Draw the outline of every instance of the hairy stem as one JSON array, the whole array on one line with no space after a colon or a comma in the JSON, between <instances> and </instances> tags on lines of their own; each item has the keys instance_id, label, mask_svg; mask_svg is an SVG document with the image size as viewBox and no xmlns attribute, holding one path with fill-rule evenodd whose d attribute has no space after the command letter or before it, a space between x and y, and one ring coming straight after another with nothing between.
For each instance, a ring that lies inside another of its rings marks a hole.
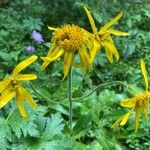
<instances>
[{"instance_id":1,"label":"hairy stem","mask_svg":"<svg viewBox=\"0 0 150 150\"><path fill-rule=\"evenodd\" d=\"M33 89L34 92L47 101L54 103L57 103L47 98L38 91L32 83L32 82L29 81L30 84L32 89Z\"/></svg>"},{"instance_id":2,"label":"hairy stem","mask_svg":"<svg viewBox=\"0 0 150 150\"><path fill-rule=\"evenodd\" d=\"M126 87L126 88L130 94L131 92L131 88L130 90L128 89L126 84L124 82L120 81L113 81L111 82L100 84L94 88L91 92L86 95L82 97L78 97L71 100L73 101L77 101L80 100L85 99L83 101L86 101L85 98L86 98L91 95L91 94L99 89L110 86L115 85L120 85ZM81 101L80 101L80 102L81 102Z\"/></svg>"},{"instance_id":3,"label":"hairy stem","mask_svg":"<svg viewBox=\"0 0 150 150\"><path fill-rule=\"evenodd\" d=\"M68 93L69 107L69 122L70 136L72 133L72 116L73 112L72 101L72 74L71 67L69 72L68 79Z\"/></svg>"}]
</instances>

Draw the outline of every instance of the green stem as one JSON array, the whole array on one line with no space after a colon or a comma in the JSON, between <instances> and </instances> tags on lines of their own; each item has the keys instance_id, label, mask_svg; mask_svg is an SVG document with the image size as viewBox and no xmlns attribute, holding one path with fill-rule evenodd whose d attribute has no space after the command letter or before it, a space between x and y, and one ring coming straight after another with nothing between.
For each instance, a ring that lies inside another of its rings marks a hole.
<instances>
[{"instance_id":1,"label":"green stem","mask_svg":"<svg viewBox=\"0 0 150 150\"><path fill-rule=\"evenodd\" d=\"M6 123L7 122L12 114L16 108L16 107L12 109L6 119Z\"/></svg>"},{"instance_id":2,"label":"green stem","mask_svg":"<svg viewBox=\"0 0 150 150\"><path fill-rule=\"evenodd\" d=\"M69 107L69 122L70 136L72 133L72 116L73 112L72 101L72 74L71 67L69 72L68 79L68 93Z\"/></svg>"},{"instance_id":3,"label":"green stem","mask_svg":"<svg viewBox=\"0 0 150 150\"><path fill-rule=\"evenodd\" d=\"M91 92L86 95L82 97L78 97L71 100L73 101L77 101L80 100L84 99L83 101L85 101L88 99L85 100L85 97L86 98L92 94L94 92L103 87L105 87L115 85L120 85L126 87L126 88L130 94L131 91L127 89L127 86L124 82L120 81L112 81L112 82L100 84L94 88ZM81 101L80 101L80 102L81 102Z\"/></svg>"},{"instance_id":4,"label":"green stem","mask_svg":"<svg viewBox=\"0 0 150 150\"><path fill-rule=\"evenodd\" d=\"M55 103L57 103L47 98L43 95L37 91L37 90L32 83L32 82L29 81L30 84L32 89L33 89L34 92L44 99L49 102Z\"/></svg>"}]
</instances>

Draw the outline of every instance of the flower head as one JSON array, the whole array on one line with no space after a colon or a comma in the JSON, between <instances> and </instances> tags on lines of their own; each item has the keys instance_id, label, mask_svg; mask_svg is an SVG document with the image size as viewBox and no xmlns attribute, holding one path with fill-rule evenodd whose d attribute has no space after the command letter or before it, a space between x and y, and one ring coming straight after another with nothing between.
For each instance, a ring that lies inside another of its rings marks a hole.
<instances>
[{"instance_id":1,"label":"flower head","mask_svg":"<svg viewBox=\"0 0 150 150\"><path fill-rule=\"evenodd\" d=\"M30 45L29 44L26 48L26 51L32 53L36 50L35 49L34 46Z\"/></svg>"},{"instance_id":2,"label":"flower head","mask_svg":"<svg viewBox=\"0 0 150 150\"><path fill-rule=\"evenodd\" d=\"M111 64L113 61L113 55L115 56L118 61L119 58L119 54L115 46L112 37L111 39L111 34L119 36L125 36L129 35L128 33L112 29L109 28L116 23L121 17L122 15L122 13L121 13L109 22L106 24L100 29L99 30L96 28L94 20L90 13L88 9L84 6L84 9L86 13L88 18L93 31L94 40L93 38L94 47L92 51L91 52L90 58L91 62L92 63L97 53L101 48L102 47L106 48L105 49L105 52L108 59Z\"/></svg>"},{"instance_id":3,"label":"flower head","mask_svg":"<svg viewBox=\"0 0 150 150\"><path fill-rule=\"evenodd\" d=\"M38 32L34 30L32 33L32 39L33 39L39 44L41 44L43 41L44 43L44 41L42 36L43 35Z\"/></svg>"},{"instance_id":4,"label":"flower head","mask_svg":"<svg viewBox=\"0 0 150 150\"><path fill-rule=\"evenodd\" d=\"M115 122L112 126L113 127L115 127L117 125L125 125L129 117L134 110L135 112L135 133L138 129L139 123L139 119L142 112L146 118L147 117L148 111L148 107L150 96L150 92L148 90L148 83L147 72L145 66L144 60L141 60L141 69L145 82L146 87L146 91L142 93L139 92L135 97L127 99L121 101L121 106L129 108L131 108L131 110L124 115Z\"/></svg>"},{"instance_id":5,"label":"flower head","mask_svg":"<svg viewBox=\"0 0 150 150\"><path fill-rule=\"evenodd\" d=\"M52 39L52 46L48 53L46 57L41 57L44 61L42 65L42 67L43 69L47 67L50 63L56 60L64 55L64 67L63 71L64 75L64 79L67 76L71 66L74 64L74 57L76 53L78 53L80 58L80 64L79 66L81 67L83 74L85 74L88 67L91 68L91 66L89 62L89 57L88 52L90 49L92 44L90 40L89 39L90 33L89 33L83 29L78 26L74 25L64 25L63 27L59 28L47 27L51 30L55 30L54 31Z\"/></svg>"},{"instance_id":6,"label":"flower head","mask_svg":"<svg viewBox=\"0 0 150 150\"><path fill-rule=\"evenodd\" d=\"M27 114L24 107L24 100L26 100L33 108L37 108L37 106L32 97L24 87L23 87L21 82L24 81L33 80L37 79L37 76L34 74L20 74L20 70L21 71L36 60L37 58L37 56L33 55L20 63L16 66L11 75L2 81L0 83L0 108L1 108L7 104L15 95L16 97L16 99L20 113L23 118L27 118Z\"/></svg>"}]
</instances>

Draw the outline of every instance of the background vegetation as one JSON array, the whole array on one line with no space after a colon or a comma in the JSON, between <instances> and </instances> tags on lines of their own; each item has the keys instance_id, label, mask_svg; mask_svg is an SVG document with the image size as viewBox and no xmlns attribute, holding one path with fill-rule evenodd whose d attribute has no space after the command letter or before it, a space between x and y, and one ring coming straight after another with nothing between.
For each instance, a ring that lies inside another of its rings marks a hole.
<instances>
[{"instance_id":1,"label":"background vegetation","mask_svg":"<svg viewBox=\"0 0 150 150\"><path fill-rule=\"evenodd\" d=\"M110 64L107 60L103 48L94 62L94 69L84 77L78 69L73 69L73 97L81 97L89 93L97 85L114 81L121 81L134 91L139 90L144 90L144 81L140 69L139 60L143 57L147 66L150 80L150 4L149 0L92 0L13 0L0 1L0 77L1 81L6 75L10 73L16 64L34 53L39 56L46 55L51 44L50 40L53 33L47 29L47 25L57 27L69 23L74 23L91 31L89 23L82 6L86 4L92 12L98 27L100 27L113 18L120 12L124 13L123 17L115 27L123 31L128 31L132 35L128 37L113 37L120 54L120 60ZM38 104L38 110L33 110L26 105L29 115L29 120L24 120L20 117L15 100L0 110L0 150L12 149L13 150L103 150L108 150L112 149L119 150L150 150L150 121L141 117L139 130L137 134L134 133L134 114L129 120L127 124L123 127L110 128L114 121L128 110L119 106L120 100L132 96L131 91L129 94L128 90L121 85L106 86L96 91L85 99L74 101L73 119L74 121L73 138L69 138L68 123L68 114L67 89L66 85L67 81L61 81L62 77L62 68L63 64L61 61L50 65L46 71L41 71L40 68L42 61L40 60L27 69L38 74L38 80L32 82L38 92L46 97L45 99L35 92L30 84L26 85L34 97ZM31 37L33 30L40 32L43 36L44 42L40 44L36 43ZM28 45L32 45L36 48L34 52L25 51Z\"/></svg>"}]
</instances>

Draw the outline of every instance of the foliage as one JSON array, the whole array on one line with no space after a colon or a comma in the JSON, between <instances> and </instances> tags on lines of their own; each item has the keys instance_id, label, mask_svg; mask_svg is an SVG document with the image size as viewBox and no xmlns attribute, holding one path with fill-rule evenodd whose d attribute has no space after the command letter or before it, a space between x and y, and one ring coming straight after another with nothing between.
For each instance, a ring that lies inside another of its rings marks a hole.
<instances>
[{"instance_id":1,"label":"foliage","mask_svg":"<svg viewBox=\"0 0 150 150\"><path fill-rule=\"evenodd\" d=\"M68 23L75 23L91 32L91 29L87 18L82 6L87 5L96 21L96 25L101 27L120 12L124 13L123 17L116 26L123 31L129 31L131 35L128 37L113 37L116 46L120 55L120 60L111 64L107 61L103 48L94 61L93 70L89 71L87 75L83 77L80 70L73 68L73 130L72 137L69 136L68 121L68 116L67 85L67 81L62 81L63 74L62 73L63 64L60 60L56 64L51 64L46 71L40 71L41 60L38 61L27 70L38 74L38 80L32 82L36 90L36 93L29 82L26 86L40 107L36 110L31 109L26 103L26 108L29 115L29 119L25 120L20 117L19 112L14 99L11 104L9 104L0 110L0 149L5 150L9 149L16 150L91 150L108 150L112 149L121 150L143 150L150 149L150 120L142 117L140 121L140 127L137 134L134 133L134 113L130 118L128 122L125 126L112 129L111 126L121 115L128 111L128 109L119 107L120 100L130 97L137 91L144 89L144 81L142 78L139 63L140 58L144 58L150 72L150 56L149 52L150 42L150 3L146 0L141 1L103 0L105 1L97 0L45 0L7 0L0 2L0 56L0 79L2 79L13 70L14 66L23 59L33 54L26 51L26 47L31 44L35 47L35 54L39 56L45 55L51 46L50 39L53 34L47 29L47 25L56 27ZM86 95L99 84L107 83L113 81L121 81L125 86L121 84L114 84L110 86L104 86L95 91L89 96L83 99L80 98ZM33 29L39 32L43 35L44 43L38 45L31 37Z\"/></svg>"}]
</instances>

